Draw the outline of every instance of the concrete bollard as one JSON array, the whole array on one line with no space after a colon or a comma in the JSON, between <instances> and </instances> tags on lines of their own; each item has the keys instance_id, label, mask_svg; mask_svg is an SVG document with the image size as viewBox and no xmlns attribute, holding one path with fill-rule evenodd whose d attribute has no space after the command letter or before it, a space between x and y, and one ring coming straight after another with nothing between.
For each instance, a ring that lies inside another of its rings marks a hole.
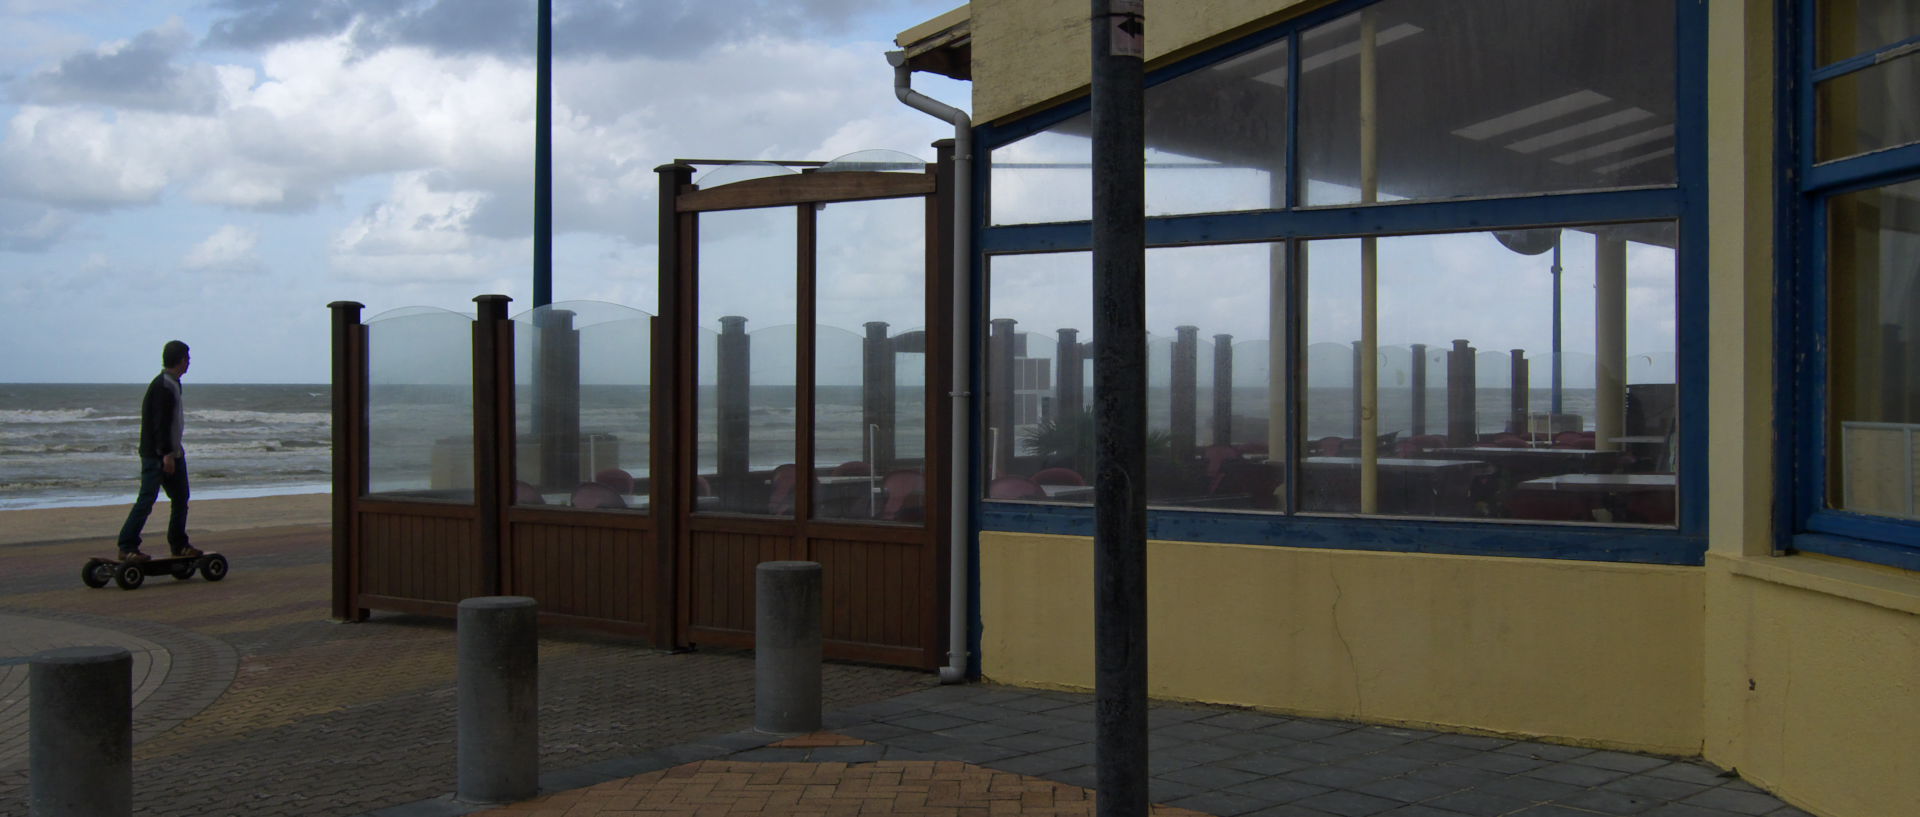
<instances>
[{"instance_id":1,"label":"concrete bollard","mask_svg":"<svg viewBox=\"0 0 1920 817\"><path fill-rule=\"evenodd\" d=\"M821 729L821 672L822 650L821 607L822 569L819 563L803 561L775 561L760 563L756 569L755 702L755 729L776 734L803 734Z\"/></svg>"},{"instance_id":2,"label":"concrete bollard","mask_svg":"<svg viewBox=\"0 0 1920 817\"><path fill-rule=\"evenodd\" d=\"M30 817L126 817L132 807L131 653L122 647L82 646L49 650L31 656L29 667L30 704Z\"/></svg>"},{"instance_id":3,"label":"concrete bollard","mask_svg":"<svg viewBox=\"0 0 1920 817\"><path fill-rule=\"evenodd\" d=\"M538 794L538 764L537 603L529 597L496 596L471 598L459 602L457 618L457 800L479 803L502 803L530 799Z\"/></svg>"}]
</instances>

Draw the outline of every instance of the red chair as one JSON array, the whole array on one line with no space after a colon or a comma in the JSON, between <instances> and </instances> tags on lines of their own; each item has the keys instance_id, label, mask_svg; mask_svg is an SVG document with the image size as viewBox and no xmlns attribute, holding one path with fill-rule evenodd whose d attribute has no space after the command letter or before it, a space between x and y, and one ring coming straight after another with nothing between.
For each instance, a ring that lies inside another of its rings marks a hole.
<instances>
[{"instance_id":1,"label":"red chair","mask_svg":"<svg viewBox=\"0 0 1920 817\"><path fill-rule=\"evenodd\" d=\"M593 509L622 509L626 507L620 494L607 485L597 482L586 482L580 484L572 493L570 503L574 508Z\"/></svg>"},{"instance_id":2,"label":"red chair","mask_svg":"<svg viewBox=\"0 0 1920 817\"><path fill-rule=\"evenodd\" d=\"M1028 477L1013 475L1007 475L992 480L988 486L988 498L1008 500L1045 500L1047 495L1043 487L1038 483Z\"/></svg>"},{"instance_id":3,"label":"red chair","mask_svg":"<svg viewBox=\"0 0 1920 817\"><path fill-rule=\"evenodd\" d=\"M904 469L891 472L884 478L882 485L884 499L878 515L879 519L891 521L918 521L924 518L924 476L919 470Z\"/></svg>"},{"instance_id":4,"label":"red chair","mask_svg":"<svg viewBox=\"0 0 1920 817\"><path fill-rule=\"evenodd\" d=\"M696 475L694 480L695 490L695 496L711 496L712 493L709 481L704 476Z\"/></svg>"},{"instance_id":5,"label":"red chair","mask_svg":"<svg viewBox=\"0 0 1920 817\"><path fill-rule=\"evenodd\" d=\"M619 494L628 495L633 493L634 480L630 473L617 467L610 467L598 471L593 478L593 482L599 483L613 489Z\"/></svg>"},{"instance_id":6,"label":"red chair","mask_svg":"<svg viewBox=\"0 0 1920 817\"><path fill-rule=\"evenodd\" d=\"M1338 456L1345 441L1343 437L1333 436L1321 438L1312 444L1313 455L1320 456Z\"/></svg>"},{"instance_id":7,"label":"red chair","mask_svg":"<svg viewBox=\"0 0 1920 817\"><path fill-rule=\"evenodd\" d=\"M1477 447L1523 448L1528 446L1526 441L1520 437L1512 435L1505 435L1503 434L1488 442L1482 443Z\"/></svg>"},{"instance_id":8,"label":"red chair","mask_svg":"<svg viewBox=\"0 0 1920 817\"><path fill-rule=\"evenodd\" d=\"M795 507L795 488L797 480L797 467L789 462L776 467L772 473L771 488L768 505L768 513L775 515L792 515Z\"/></svg>"},{"instance_id":9,"label":"red chair","mask_svg":"<svg viewBox=\"0 0 1920 817\"><path fill-rule=\"evenodd\" d=\"M872 473L871 469L868 463L864 461L849 461L836 466L831 472L831 476L866 476Z\"/></svg>"},{"instance_id":10,"label":"red chair","mask_svg":"<svg viewBox=\"0 0 1920 817\"><path fill-rule=\"evenodd\" d=\"M1063 467L1049 467L1041 470L1033 475L1032 480L1041 485L1085 486L1086 482L1082 476L1074 470Z\"/></svg>"},{"instance_id":11,"label":"red chair","mask_svg":"<svg viewBox=\"0 0 1920 817\"><path fill-rule=\"evenodd\" d=\"M1243 459L1241 452L1229 445L1210 445L1204 449L1203 456L1206 466L1206 477L1208 481L1210 494L1218 493L1224 465L1229 462Z\"/></svg>"},{"instance_id":12,"label":"red chair","mask_svg":"<svg viewBox=\"0 0 1920 817\"><path fill-rule=\"evenodd\" d=\"M543 496L537 487L528 482L515 480L515 488L514 505L542 505L546 504Z\"/></svg>"}]
</instances>

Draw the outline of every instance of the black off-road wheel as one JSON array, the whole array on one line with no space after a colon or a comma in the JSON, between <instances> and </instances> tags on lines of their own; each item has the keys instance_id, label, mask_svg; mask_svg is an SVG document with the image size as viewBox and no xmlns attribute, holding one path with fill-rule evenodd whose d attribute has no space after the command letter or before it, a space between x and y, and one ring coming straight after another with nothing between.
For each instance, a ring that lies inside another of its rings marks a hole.
<instances>
[{"instance_id":1,"label":"black off-road wheel","mask_svg":"<svg viewBox=\"0 0 1920 817\"><path fill-rule=\"evenodd\" d=\"M81 574L81 579L86 586L97 589L105 587L113 578L114 571L112 562L95 558L88 561L83 568Z\"/></svg>"},{"instance_id":2,"label":"black off-road wheel","mask_svg":"<svg viewBox=\"0 0 1920 817\"><path fill-rule=\"evenodd\" d=\"M116 568L113 575L115 581L122 589L129 590L137 589L144 582L145 574L140 564L134 563L123 563Z\"/></svg>"},{"instance_id":3,"label":"black off-road wheel","mask_svg":"<svg viewBox=\"0 0 1920 817\"><path fill-rule=\"evenodd\" d=\"M201 560L200 569L201 575L208 581L220 581L228 574L229 564L224 556L217 554L212 554Z\"/></svg>"}]
</instances>

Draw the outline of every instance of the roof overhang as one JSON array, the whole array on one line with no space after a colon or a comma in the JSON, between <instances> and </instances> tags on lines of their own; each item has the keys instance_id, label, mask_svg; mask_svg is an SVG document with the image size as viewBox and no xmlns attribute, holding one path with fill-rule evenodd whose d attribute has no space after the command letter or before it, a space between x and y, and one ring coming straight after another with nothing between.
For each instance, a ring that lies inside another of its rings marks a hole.
<instances>
[{"instance_id":1,"label":"roof overhang","mask_svg":"<svg viewBox=\"0 0 1920 817\"><path fill-rule=\"evenodd\" d=\"M971 80L971 19L969 6L962 6L900 33L894 41L905 52L907 65L911 70L935 73L961 80Z\"/></svg>"}]
</instances>

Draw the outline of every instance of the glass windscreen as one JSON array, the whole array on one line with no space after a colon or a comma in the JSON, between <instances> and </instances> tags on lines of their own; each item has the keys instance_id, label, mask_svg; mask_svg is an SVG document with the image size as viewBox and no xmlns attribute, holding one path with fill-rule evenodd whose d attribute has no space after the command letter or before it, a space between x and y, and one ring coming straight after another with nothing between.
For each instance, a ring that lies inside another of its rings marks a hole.
<instances>
[{"instance_id":1,"label":"glass windscreen","mask_svg":"<svg viewBox=\"0 0 1920 817\"><path fill-rule=\"evenodd\" d=\"M698 332L696 359L695 495L714 498L696 502L696 510L784 516L792 516L797 498L797 404L798 350L797 217L794 208L781 208L703 213L700 217Z\"/></svg>"},{"instance_id":2,"label":"glass windscreen","mask_svg":"<svg viewBox=\"0 0 1920 817\"><path fill-rule=\"evenodd\" d=\"M814 461L813 516L820 519L916 523L925 518L927 411L926 354L926 209L921 199L835 203L826 205L817 212L817 232L813 431Z\"/></svg>"},{"instance_id":3,"label":"glass windscreen","mask_svg":"<svg viewBox=\"0 0 1920 817\"><path fill-rule=\"evenodd\" d=\"M474 501L473 381L472 376L473 319L465 315L433 308L406 308L368 320L368 444L369 494L382 497L467 502Z\"/></svg>"},{"instance_id":4,"label":"glass windscreen","mask_svg":"<svg viewBox=\"0 0 1920 817\"><path fill-rule=\"evenodd\" d=\"M1675 226L1665 222L1542 230L1321 240L1304 242L1304 374L1299 499L1301 511L1590 523L1676 524ZM1378 329L1370 340L1363 329L1370 265Z\"/></svg>"},{"instance_id":5,"label":"glass windscreen","mask_svg":"<svg viewBox=\"0 0 1920 817\"><path fill-rule=\"evenodd\" d=\"M1449 0L1387 0L1300 33L1299 195L1310 206L1572 191L1675 183L1674 6L1672 0Z\"/></svg>"},{"instance_id":6,"label":"glass windscreen","mask_svg":"<svg viewBox=\"0 0 1920 817\"><path fill-rule=\"evenodd\" d=\"M1915 371L1920 358L1920 181L1911 181L1837 196L1828 203L1829 241L1828 463L1829 506L1852 511L1911 519L1920 517L1920 376Z\"/></svg>"},{"instance_id":7,"label":"glass windscreen","mask_svg":"<svg viewBox=\"0 0 1920 817\"><path fill-rule=\"evenodd\" d=\"M652 316L632 308L602 302L568 302L535 309L515 317L515 505L645 511L650 505L650 389Z\"/></svg>"}]
</instances>

